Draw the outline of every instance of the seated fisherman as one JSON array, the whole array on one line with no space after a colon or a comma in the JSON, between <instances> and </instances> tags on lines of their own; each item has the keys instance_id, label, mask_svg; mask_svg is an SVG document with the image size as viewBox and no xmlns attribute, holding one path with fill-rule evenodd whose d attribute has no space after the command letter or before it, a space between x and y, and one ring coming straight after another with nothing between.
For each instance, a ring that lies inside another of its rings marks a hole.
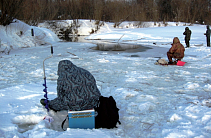
<instances>
[{"instance_id":1,"label":"seated fisherman","mask_svg":"<svg viewBox=\"0 0 211 138\"><path fill-rule=\"evenodd\" d=\"M179 37L174 37L173 42L173 44L171 44L172 46L167 53L167 55L169 62L167 63L172 64L173 64L172 58L177 59L175 60L180 60L184 57L184 53L185 49L184 47L180 42L178 38Z\"/></svg>"},{"instance_id":2,"label":"seated fisherman","mask_svg":"<svg viewBox=\"0 0 211 138\"><path fill-rule=\"evenodd\" d=\"M100 92L97 87L95 79L90 72L82 68L78 67L68 60L63 60L59 62L58 69L57 91L57 98L56 98L47 102L50 109L56 111L67 110L78 111L90 109L94 108L97 104L100 96L101 96ZM45 106L45 102L43 101L46 99L42 99L40 100L41 104Z\"/></svg>"}]
</instances>

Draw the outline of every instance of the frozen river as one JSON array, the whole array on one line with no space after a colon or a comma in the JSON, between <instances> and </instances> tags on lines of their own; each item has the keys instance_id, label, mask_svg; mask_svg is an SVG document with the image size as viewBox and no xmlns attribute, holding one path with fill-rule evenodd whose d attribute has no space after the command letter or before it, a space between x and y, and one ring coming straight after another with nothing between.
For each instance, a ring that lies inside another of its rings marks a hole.
<instances>
[{"instance_id":1,"label":"frozen river","mask_svg":"<svg viewBox=\"0 0 211 138\"><path fill-rule=\"evenodd\" d=\"M94 76L97 82L98 87L104 97L112 95L115 99L119 109L121 125L117 129L107 130L99 130L113 137L163 137L171 135L172 133L180 131L179 135L184 136L188 135L191 137L194 132L198 137L200 134L211 135L204 129L200 129L209 126L210 121L204 121L202 117L211 116L209 113L211 111L207 106L203 106L209 98L211 94L206 91L207 85L211 83L210 69L202 66L194 62L194 57L190 56L186 59L187 63L184 67L176 66L164 66L154 65L158 57L166 57L167 48L156 47L152 48L148 46L144 48L145 52L139 51L131 51L127 52L119 51L110 51L92 50L96 45L89 43L65 42L58 42L53 45L54 49L53 57L45 61L45 68L49 97L53 99L56 95L57 67L60 60L66 59L70 60L76 65L90 71ZM0 93L3 97L7 99L0 107L1 109L0 115L1 121L0 127L5 127L6 122L3 121L6 113L11 115L6 120L10 120L17 116L31 115L42 116L46 114L39 103L39 99L43 98L43 85L43 60L50 55L50 46L43 45L38 47L24 48L11 51L11 53L0 58L1 62ZM50 135L52 130L49 130L45 132ZM204 112L200 113L201 109ZM68 130L72 132L74 130Z\"/></svg>"}]
</instances>

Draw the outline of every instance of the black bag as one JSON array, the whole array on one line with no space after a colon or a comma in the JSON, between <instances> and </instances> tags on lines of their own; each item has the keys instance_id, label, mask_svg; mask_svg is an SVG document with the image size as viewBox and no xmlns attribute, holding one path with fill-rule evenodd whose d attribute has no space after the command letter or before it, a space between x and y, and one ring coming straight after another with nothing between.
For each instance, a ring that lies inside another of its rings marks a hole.
<instances>
[{"instance_id":1,"label":"black bag","mask_svg":"<svg viewBox=\"0 0 211 138\"><path fill-rule=\"evenodd\" d=\"M119 109L116 106L116 102L112 96L111 95L108 99L108 97L104 97L102 95L99 99L99 102L98 107L95 108L95 112L96 110L98 114L95 118L95 128L108 128L108 129L112 128L116 128L117 122L120 124L122 123L119 120L119 112L118 114Z\"/></svg>"}]
</instances>

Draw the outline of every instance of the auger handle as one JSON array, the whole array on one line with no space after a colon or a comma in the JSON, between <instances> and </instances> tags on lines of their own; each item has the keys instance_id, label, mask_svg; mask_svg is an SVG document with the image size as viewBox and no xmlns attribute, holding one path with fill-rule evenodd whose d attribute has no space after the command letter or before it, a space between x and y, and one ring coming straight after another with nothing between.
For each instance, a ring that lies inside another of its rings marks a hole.
<instances>
[{"instance_id":1,"label":"auger handle","mask_svg":"<svg viewBox=\"0 0 211 138\"><path fill-rule=\"evenodd\" d=\"M46 78L45 73L45 68L44 64L45 60L49 59L50 58L53 56L53 46L51 44L51 56L46 58L47 59L44 59L43 64L43 66L44 78Z\"/></svg>"}]
</instances>

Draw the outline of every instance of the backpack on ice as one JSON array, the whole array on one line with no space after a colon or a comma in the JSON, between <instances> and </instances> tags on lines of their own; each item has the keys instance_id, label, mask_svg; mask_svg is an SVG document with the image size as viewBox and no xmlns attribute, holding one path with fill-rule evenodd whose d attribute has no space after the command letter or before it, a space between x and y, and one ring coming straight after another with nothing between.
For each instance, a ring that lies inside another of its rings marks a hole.
<instances>
[{"instance_id":1,"label":"backpack on ice","mask_svg":"<svg viewBox=\"0 0 211 138\"><path fill-rule=\"evenodd\" d=\"M103 97L102 95L99 99L99 102L98 107L95 108L95 112L96 110L98 114L95 118L95 128L108 128L108 129L112 128L116 128L117 122L120 124L122 123L119 120L119 112L118 114L119 109L116 106L116 102L112 96L108 97Z\"/></svg>"},{"instance_id":2,"label":"backpack on ice","mask_svg":"<svg viewBox=\"0 0 211 138\"><path fill-rule=\"evenodd\" d=\"M157 64L164 65L168 65L168 62L164 59L158 59L160 60L156 60L158 61L154 64L159 65Z\"/></svg>"}]
</instances>

